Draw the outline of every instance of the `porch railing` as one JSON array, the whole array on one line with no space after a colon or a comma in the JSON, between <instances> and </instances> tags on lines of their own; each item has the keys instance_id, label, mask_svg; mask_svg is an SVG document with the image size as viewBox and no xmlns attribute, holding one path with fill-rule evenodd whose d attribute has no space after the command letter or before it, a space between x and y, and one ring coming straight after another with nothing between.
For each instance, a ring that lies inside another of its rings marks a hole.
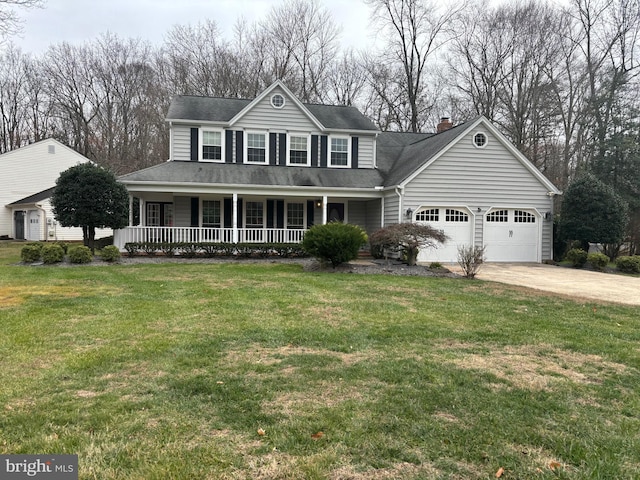
<instances>
[{"instance_id":1,"label":"porch railing","mask_svg":"<svg viewBox=\"0 0 640 480\"><path fill-rule=\"evenodd\" d=\"M199 243L203 242L220 243L232 243L234 239L234 228L186 227L163 227L141 226L132 226L114 231L114 245L123 250L126 243L141 243L148 242L163 243L180 242ZM300 229L272 229L238 228L237 233L238 243L299 243L302 239L306 230Z\"/></svg>"}]
</instances>

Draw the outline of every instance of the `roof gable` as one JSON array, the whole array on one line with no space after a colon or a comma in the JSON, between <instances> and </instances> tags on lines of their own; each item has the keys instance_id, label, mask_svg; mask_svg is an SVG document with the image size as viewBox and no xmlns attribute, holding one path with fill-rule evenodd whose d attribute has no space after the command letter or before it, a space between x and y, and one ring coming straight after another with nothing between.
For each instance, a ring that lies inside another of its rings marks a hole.
<instances>
[{"instance_id":1,"label":"roof gable","mask_svg":"<svg viewBox=\"0 0 640 480\"><path fill-rule=\"evenodd\" d=\"M259 119L262 128L283 126L281 124L300 124L299 129L312 129L323 133L338 132L368 132L372 134L380 132L375 124L355 107L315 104L304 104L278 79L253 100L232 98L189 96L176 96L172 99L166 118L167 122L182 122L215 125L226 127L245 125L256 128ZM281 93L285 98L285 106L283 110L274 109L270 104L270 98L275 93ZM276 125L264 124L264 111L276 120ZM277 121L278 114L284 119L287 121Z\"/></svg>"},{"instance_id":2,"label":"roof gable","mask_svg":"<svg viewBox=\"0 0 640 480\"><path fill-rule=\"evenodd\" d=\"M324 126L322 124L297 98L280 80L277 80L272 84L239 112L229 121L229 125L232 126L237 123L246 115L258 105L266 100L269 101L269 96L277 91L280 93L281 91L288 100L294 103L298 110L319 130L324 130Z\"/></svg>"},{"instance_id":3,"label":"roof gable","mask_svg":"<svg viewBox=\"0 0 640 480\"><path fill-rule=\"evenodd\" d=\"M379 141L380 148L379 161L380 167L385 170L386 187L404 186L425 170L444 154L464 139L468 137L470 133L479 129L483 129L487 131L549 191L559 195L560 191L483 115L471 121L457 126L438 134L403 134L389 133L381 135ZM392 138L397 135L401 135L405 137Z\"/></svg>"}]
</instances>

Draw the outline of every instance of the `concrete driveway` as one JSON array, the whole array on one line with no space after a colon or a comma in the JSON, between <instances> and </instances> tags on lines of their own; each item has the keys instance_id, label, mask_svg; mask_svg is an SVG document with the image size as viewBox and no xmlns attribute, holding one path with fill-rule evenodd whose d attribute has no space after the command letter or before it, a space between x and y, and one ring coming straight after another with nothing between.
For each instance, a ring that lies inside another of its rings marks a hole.
<instances>
[{"instance_id":1,"label":"concrete driveway","mask_svg":"<svg viewBox=\"0 0 640 480\"><path fill-rule=\"evenodd\" d=\"M510 264L488 263L481 266L477 278L485 280L520 286L597 301L603 301L640 306L640 277L633 277L622 275L602 273L542 264ZM461 269L457 266L450 269L459 273Z\"/></svg>"}]
</instances>

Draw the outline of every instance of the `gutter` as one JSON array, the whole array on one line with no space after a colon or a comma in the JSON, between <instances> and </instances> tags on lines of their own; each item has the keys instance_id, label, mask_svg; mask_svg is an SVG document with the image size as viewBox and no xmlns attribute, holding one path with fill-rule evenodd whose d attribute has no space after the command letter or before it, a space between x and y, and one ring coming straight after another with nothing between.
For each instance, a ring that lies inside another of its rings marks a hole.
<instances>
[{"instance_id":1,"label":"gutter","mask_svg":"<svg viewBox=\"0 0 640 480\"><path fill-rule=\"evenodd\" d=\"M395 193L399 196L398 213L398 223L402 223L403 200L404 187L405 186L396 186L395 189Z\"/></svg>"},{"instance_id":2,"label":"gutter","mask_svg":"<svg viewBox=\"0 0 640 480\"><path fill-rule=\"evenodd\" d=\"M42 212L43 216L44 224L44 232L45 236L44 241L48 241L48 228L47 217L47 213L43 207L39 204L34 204L34 205L38 210Z\"/></svg>"}]
</instances>

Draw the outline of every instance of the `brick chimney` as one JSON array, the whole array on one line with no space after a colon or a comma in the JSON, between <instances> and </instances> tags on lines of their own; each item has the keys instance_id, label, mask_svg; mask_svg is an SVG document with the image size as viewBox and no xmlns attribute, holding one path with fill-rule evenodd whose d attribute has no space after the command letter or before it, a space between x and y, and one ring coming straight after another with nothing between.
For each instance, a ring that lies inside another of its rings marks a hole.
<instances>
[{"instance_id":1,"label":"brick chimney","mask_svg":"<svg viewBox=\"0 0 640 480\"><path fill-rule=\"evenodd\" d=\"M451 121L449 117L441 117L440 123L437 126L437 133L441 133L453 127L453 123Z\"/></svg>"}]
</instances>

